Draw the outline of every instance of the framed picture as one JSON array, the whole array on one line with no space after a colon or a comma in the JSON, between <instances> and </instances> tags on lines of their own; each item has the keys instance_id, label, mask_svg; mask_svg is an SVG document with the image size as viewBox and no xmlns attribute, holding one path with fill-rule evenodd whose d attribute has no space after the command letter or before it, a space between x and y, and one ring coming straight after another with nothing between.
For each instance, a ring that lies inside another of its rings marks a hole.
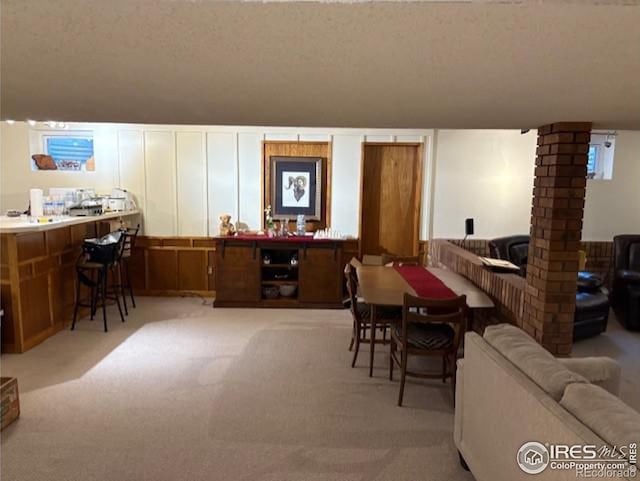
<instances>
[{"instance_id":1,"label":"framed picture","mask_svg":"<svg viewBox=\"0 0 640 481\"><path fill-rule=\"evenodd\" d=\"M271 181L270 190L272 206L272 215L274 219L294 218L303 213L308 220L321 221L323 196L322 188L323 171L323 157L295 157L271 156L270 161Z\"/></svg>"}]
</instances>

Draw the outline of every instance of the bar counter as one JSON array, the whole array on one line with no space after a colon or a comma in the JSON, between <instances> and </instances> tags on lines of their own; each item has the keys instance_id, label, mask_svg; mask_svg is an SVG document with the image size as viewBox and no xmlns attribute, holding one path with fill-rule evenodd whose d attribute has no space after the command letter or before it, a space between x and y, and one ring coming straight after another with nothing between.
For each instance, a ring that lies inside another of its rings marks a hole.
<instances>
[{"instance_id":1,"label":"bar counter","mask_svg":"<svg viewBox=\"0 0 640 481\"><path fill-rule=\"evenodd\" d=\"M119 227L121 219L136 225L139 220L139 211L128 211L85 217L65 217L54 222L35 224L23 218L0 217L0 291L2 308L4 312L1 328L2 353L21 353L40 343L66 326L71 321L73 312L76 276L74 267L84 239L103 235Z\"/></svg>"},{"instance_id":2,"label":"bar counter","mask_svg":"<svg viewBox=\"0 0 640 481\"><path fill-rule=\"evenodd\" d=\"M45 223L38 223L30 222L26 217L14 217L0 216L0 234L13 234L27 232L39 232L43 231L93 222L110 222L114 221L118 222L122 218L140 215L138 210L123 212L111 212L96 216L64 216L57 220Z\"/></svg>"}]
</instances>

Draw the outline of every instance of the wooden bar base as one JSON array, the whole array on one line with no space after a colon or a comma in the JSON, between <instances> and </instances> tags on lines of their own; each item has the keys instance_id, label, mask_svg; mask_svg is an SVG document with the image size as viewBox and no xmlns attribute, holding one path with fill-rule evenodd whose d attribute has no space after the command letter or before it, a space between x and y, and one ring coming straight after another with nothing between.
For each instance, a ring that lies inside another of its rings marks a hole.
<instances>
[{"instance_id":1,"label":"wooden bar base","mask_svg":"<svg viewBox=\"0 0 640 481\"><path fill-rule=\"evenodd\" d=\"M75 265L84 239L103 235L119 227L121 217L138 216L136 212L72 219L70 225L65 223L41 226L35 225L29 230L25 229L0 233L0 266L1 302L4 313L1 326L2 353L22 353L42 342L70 324L73 313L76 277Z\"/></svg>"}]
</instances>

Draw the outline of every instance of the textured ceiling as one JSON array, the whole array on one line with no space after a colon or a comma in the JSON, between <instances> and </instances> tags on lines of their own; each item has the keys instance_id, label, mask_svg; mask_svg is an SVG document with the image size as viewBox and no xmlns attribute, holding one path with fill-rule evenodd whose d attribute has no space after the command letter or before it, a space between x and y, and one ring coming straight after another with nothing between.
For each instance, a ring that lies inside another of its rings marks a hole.
<instances>
[{"instance_id":1,"label":"textured ceiling","mask_svg":"<svg viewBox=\"0 0 640 481\"><path fill-rule=\"evenodd\" d=\"M597 127L640 129L640 8L637 1L628 6L594 5L559 1L499 3L477 2L254 3L205 0L1 0L1 118L82 121L300 126L451 128L526 128L561 120L594 121Z\"/></svg>"}]
</instances>

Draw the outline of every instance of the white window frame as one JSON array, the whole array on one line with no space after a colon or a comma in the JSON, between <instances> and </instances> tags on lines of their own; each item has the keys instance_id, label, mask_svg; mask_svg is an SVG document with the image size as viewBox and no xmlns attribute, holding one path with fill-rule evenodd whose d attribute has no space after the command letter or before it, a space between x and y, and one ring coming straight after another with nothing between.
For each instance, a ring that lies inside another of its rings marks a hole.
<instances>
[{"instance_id":1,"label":"white window frame","mask_svg":"<svg viewBox=\"0 0 640 481\"><path fill-rule=\"evenodd\" d=\"M58 137L88 139L93 140L94 156L95 158L95 136L93 131L85 129L80 130L76 130L38 129L31 129L30 134L30 155L39 154L44 154L48 155L47 144L47 139L53 137ZM33 160L31 160L31 170L35 172L58 173L80 173L91 174L96 171L78 170L42 170L33 169Z\"/></svg>"},{"instance_id":2,"label":"white window frame","mask_svg":"<svg viewBox=\"0 0 640 481\"><path fill-rule=\"evenodd\" d=\"M593 132L591 135L590 146L596 147L596 156L595 173L592 177L588 177L588 180L600 181L613 179L613 168L615 152L615 134L608 132ZM608 142L610 143L609 148L604 144Z\"/></svg>"}]
</instances>

